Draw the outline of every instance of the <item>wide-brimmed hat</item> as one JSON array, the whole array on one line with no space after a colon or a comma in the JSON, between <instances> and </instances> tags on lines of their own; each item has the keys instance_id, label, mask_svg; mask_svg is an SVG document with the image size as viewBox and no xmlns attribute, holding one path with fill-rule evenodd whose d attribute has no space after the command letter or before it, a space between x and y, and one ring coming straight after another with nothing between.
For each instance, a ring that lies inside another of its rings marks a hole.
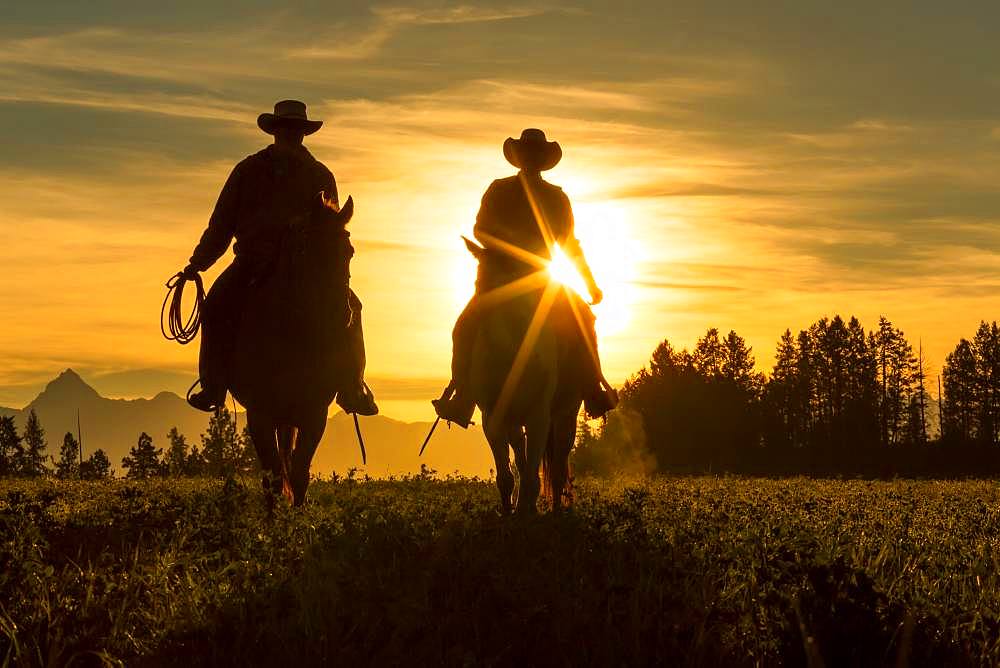
<instances>
[{"instance_id":1,"label":"wide-brimmed hat","mask_svg":"<svg viewBox=\"0 0 1000 668\"><path fill-rule=\"evenodd\" d=\"M535 169L542 171L552 169L561 160L562 152L560 145L556 142L547 140L543 131L538 129L530 128L522 131L520 138L516 139L509 137L505 140L503 147L504 156L513 165L521 169Z\"/></svg>"},{"instance_id":2,"label":"wide-brimmed hat","mask_svg":"<svg viewBox=\"0 0 1000 668\"><path fill-rule=\"evenodd\" d=\"M283 100L274 104L274 113L262 113L257 120L257 124L265 133L273 135L278 127L284 125L292 125L297 126L302 130L304 135L309 135L319 130L324 122L316 120L310 120L307 115L306 106L303 102L296 100Z\"/></svg>"}]
</instances>

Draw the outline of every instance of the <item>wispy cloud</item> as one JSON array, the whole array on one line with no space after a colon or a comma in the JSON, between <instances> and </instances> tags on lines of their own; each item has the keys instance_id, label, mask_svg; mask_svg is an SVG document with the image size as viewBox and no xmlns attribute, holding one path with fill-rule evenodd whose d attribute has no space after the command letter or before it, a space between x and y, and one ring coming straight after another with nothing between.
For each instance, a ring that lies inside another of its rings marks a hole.
<instances>
[{"instance_id":1,"label":"wispy cloud","mask_svg":"<svg viewBox=\"0 0 1000 668\"><path fill-rule=\"evenodd\" d=\"M286 52L287 57L295 59L333 60L355 61L373 58L397 34L409 27L440 25L455 25L503 21L532 17L554 11L543 7L521 7L499 8L469 5L441 9L431 9L407 7L377 7L372 10L375 20L372 25L364 29L355 29L342 24L323 38L307 46L294 48Z\"/></svg>"}]
</instances>

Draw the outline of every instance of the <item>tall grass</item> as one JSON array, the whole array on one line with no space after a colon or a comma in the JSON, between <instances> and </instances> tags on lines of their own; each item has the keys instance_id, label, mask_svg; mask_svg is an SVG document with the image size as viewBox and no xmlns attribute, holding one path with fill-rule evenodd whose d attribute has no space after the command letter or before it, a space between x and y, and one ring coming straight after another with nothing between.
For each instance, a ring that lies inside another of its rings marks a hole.
<instances>
[{"instance_id":1,"label":"tall grass","mask_svg":"<svg viewBox=\"0 0 1000 668\"><path fill-rule=\"evenodd\" d=\"M1000 662L1000 516L997 485L987 482L886 482L717 478L660 478L648 480L578 481L576 507L569 513L520 521L496 517L494 487L485 481L420 477L393 481L314 482L307 508L266 516L256 484L200 480L96 483L6 481L0 484L0 656L7 665L275 665L305 663L404 665L643 665L776 665L995 664Z\"/></svg>"}]
</instances>

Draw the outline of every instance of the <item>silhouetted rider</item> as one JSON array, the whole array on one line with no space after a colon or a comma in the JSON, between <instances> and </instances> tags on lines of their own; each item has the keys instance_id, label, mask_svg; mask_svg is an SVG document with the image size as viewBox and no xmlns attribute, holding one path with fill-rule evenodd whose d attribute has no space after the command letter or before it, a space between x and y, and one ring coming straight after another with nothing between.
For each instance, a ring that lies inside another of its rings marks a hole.
<instances>
[{"instance_id":1,"label":"silhouetted rider","mask_svg":"<svg viewBox=\"0 0 1000 668\"><path fill-rule=\"evenodd\" d=\"M498 285L483 284L484 272L480 271L476 286L476 294L459 317L453 331L452 381L439 399L432 401L438 416L464 427L468 426L474 410L474 400L468 394L470 359L478 327L477 306L483 293L535 273L552 258L553 245L559 245L585 280L593 303L598 304L603 298L575 234L573 214L569 200L561 188L545 181L540 173L554 167L563 156L558 142L549 142L540 129L525 129L519 139L508 138L502 146L506 159L521 170L517 175L494 181L484 194L474 229L474 235L487 251L488 261L491 265L489 275L502 277ZM616 405L618 398L603 378L597 353L597 343L592 311L577 296L569 295L566 299L575 299L581 326L561 327L563 332L582 337L585 347L580 362L588 372L588 386L585 390L586 410L592 417L602 416ZM568 301L562 312L553 314L556 319L577 321L568 310Z\"/></svg>"},{"instance_id":2,"label":"silhouetted rider","mask_svg":"<svg viewBox=\"0 0 1000 668\"><path fill-rule=\"evenodd\" d=\"M320 191L337 203L337 189L333 174L302 145L304 136L314 133L322 126L322 121L308 119L305 104L294 99L275 103L274 112L258 116L258 125L265 133L275 136L273 144L241 161L234 169L223 188L209 222L184 271L187 276L208 269L224 254L235 236L235 260L214 282L204 304L199 370L202 390L189 396L189 403L200 410L211 411L223 404L230 380L230 362L244 302L256 281L261 280L276 259L284 232L289 226L308 219ZM337 402L345 411L368 415L378 413L374 400L363 384L365 357L361 319L356 315L347 333L354 365L348 387L338 393ZM350 299L352 311L359 315L361 303L352 290Z\"/></svg>"}]
</instances>

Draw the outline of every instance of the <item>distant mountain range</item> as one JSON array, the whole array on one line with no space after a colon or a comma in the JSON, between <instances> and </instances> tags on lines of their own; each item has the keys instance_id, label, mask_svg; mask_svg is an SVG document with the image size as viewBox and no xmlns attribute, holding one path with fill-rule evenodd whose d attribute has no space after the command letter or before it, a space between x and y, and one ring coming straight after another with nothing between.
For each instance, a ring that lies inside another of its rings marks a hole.
<instances>
[{"instance_id":1,"label":"distant mountain range","mask_svg":"<svg viewBox=\"0 0 1000 668\"><path fill-rule=\"evenodd\" d=\"M85 457L99 447L107 453L115 469L120 473L122 458L137 441L140 433L145 432L152 436L156 447L166 447L166 434L174 426L187 437L188 443L200 444L200 436L207 427L209 415L190 408L183 398L172 392L161 392L150 399L110 399L102 396L70 368L48 383L43 391L23 409L0 408L0 415L13 415L21 428L29 411L35 410L46 432L49 454L57 456L65 432L76 433L78 412ZM351 416L339 411L328 419L327 429L313 462L313 472L327 475L334 471L343 473L354 466L374 476L419 472L422 463L445 474L456 471L469 475L487 475L493 464L486 442L478 426L465 430L439 426L422 459L417 457L418 450L431 425L423 422L407 423L380 416L359 418L368 456L368 467L362 467L360 453ZM245 424L245 417L241 412L238 417L240 430Z\"/></svg>"}]
</instances>

